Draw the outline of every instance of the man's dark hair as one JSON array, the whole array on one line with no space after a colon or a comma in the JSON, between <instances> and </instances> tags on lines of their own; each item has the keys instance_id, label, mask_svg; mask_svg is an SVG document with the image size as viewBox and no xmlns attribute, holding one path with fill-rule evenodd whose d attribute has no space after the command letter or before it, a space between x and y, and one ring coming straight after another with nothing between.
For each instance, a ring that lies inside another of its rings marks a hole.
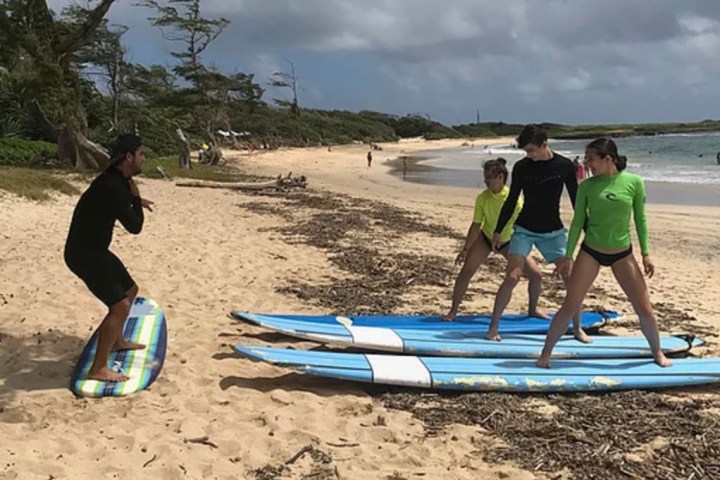
<instances>
[{"instance_id":1,"label":"man's dark hair","mask_svg":"<svg viewBox=\"0 0 720 480\"><path fill-rule=\"evenodd\" d=\"M547 134L544 128L540 125L532 124L528 124L522 130L517 138L518 148L523 148L529 144L532 144L539 147L540 146L547 141Z\"/></svg>"}]
</instances>

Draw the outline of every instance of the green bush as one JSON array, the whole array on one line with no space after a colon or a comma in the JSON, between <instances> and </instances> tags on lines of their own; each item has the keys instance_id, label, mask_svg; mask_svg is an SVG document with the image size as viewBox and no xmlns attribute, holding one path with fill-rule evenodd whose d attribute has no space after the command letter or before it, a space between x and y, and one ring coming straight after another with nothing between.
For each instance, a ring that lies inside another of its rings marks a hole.
<instances>
[{"instance_id":1,"label":"green bush","mask_svg":"<svg viewBox=\"0 0 720 480\"><path fill-rule=\"evenodd\" d=\"M13 166L53 166L57 164L57 145L48 142L24 139L17 137L11 137L7 138L0 138L0 165Z\"/></svg>"}]
</instances>

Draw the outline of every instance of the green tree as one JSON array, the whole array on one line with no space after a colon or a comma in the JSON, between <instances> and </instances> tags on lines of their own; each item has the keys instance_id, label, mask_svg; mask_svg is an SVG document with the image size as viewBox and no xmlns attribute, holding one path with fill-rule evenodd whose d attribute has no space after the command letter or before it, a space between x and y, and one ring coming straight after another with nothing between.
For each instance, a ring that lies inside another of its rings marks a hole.
<instances>
[{"instance_id":1,"label":"green tree","mask_svg":"<svg viewBox=\"0 0 720 480\"><path fill-rule=\"evenodd\" d=\"M288 59L284 59L290 64L290 72L279 71L272 74L269 82L271 86L278 88L286 88L290 90L292 95L292 100L281 99L277 98L273 99L278 106L288 108L294 115L298 116L300 112L298 97L298 79L296 75L294 63Z\"/></svg>"},{"instance_id":2,"label":"green tree","mask_svg":"<svg viewBox=\"0 0 720 480\"><path fill-rule=\"evenodd\" d=\"M19 88L16 92L23 106L23 113L30 112L46 138L57 141L60 160L68 160L77 168L99 168L107 161L108 155L102 148L87 139L88 123L83 101L88 97L87 82L80 77L75 60L76 53L89 42L115 0L101 0L90 3L87 8L80 9L74 18L58 17L49 9L46 0L4 0L0 6L0 30L3 42L3 52L0 57Z\"/></svg>"},{"instance_id":3,"label":"green tree","mask_svg":"<svg viewBox=\"0 0 720 480\"><path fill-rule=\"evenodd\" d=\"M166 6L155 0L143 0L137 4L157 11L157 16L149 18L153 26L160 28L163 38L170 41L184 44L184 48L170 53L181 62L174 69L177 74L196 84L201 81L206 70L199 57L221 33L230 21L224 18L209 19L201 16L200 0L168 0Z\"/></svg>"}]
</instances>

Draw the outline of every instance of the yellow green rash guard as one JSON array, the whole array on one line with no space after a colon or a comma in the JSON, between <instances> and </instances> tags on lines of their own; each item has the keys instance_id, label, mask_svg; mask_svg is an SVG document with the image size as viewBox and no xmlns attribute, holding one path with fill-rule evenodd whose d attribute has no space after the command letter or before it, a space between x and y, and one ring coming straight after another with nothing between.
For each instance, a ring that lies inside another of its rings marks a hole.
<instances>
[{"instance_id":1,"label":"yellow green rash guard","mask_svg":"<svg viewBox=\"0 0 720 480\"><path fill-rule=\"evenodd\" d=\"M647 222L645 211L645 194L644 181L638 176L623 171L613 176L597 176L584 180L578 188L574 215L569 233L566 257L572 258L580 233L587 218L587 228L584 241L590 248L611 249L621 249L631 246L630 219L632 212L641 249L643 255L649 255L649 246Z\"/></svg>"},{"instance_id":2,"label":"yellow green rash guard","mask_svg":"<svg viewBox=\"0 0 720 480\"><path fill-rule=\"evenodd\" d=\"M495 231L502 207L509 194L510 190L508 186L504 186L498 194L489 189L482 191L476 198L473 222L481 225L481 229L488 239L492 239ZM519 197L514 211L510 219L501 232L501 242L504 243L508 242L512 236L514 223L523 207L523 200Z\"/></svg>"}]
</instances>

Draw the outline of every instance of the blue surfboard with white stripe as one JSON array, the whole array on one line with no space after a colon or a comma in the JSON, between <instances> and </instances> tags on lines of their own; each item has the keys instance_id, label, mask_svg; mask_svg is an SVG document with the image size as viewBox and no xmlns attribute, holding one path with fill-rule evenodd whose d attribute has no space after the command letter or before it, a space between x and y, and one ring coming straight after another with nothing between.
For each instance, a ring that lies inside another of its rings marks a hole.
<instances>
[{"instance_id":1,"label":"blue surfboard with white stripe","mask_svg":"<svg viewBox=\"0 0 720 480\"><path fill-rule=\"evenodd\" d=\"M336 325L341 324L349 324L365 327L382 327L412 329L439 329L445 331L453 331L483 328L487 329L491 320L490 315L463 315L456 317L454 321L450 322L443 321L440 315L394 315L390 316L370 315L350 315L344 316L322 315L259 314L240 311L232 311L230 315L239 320L257 324L262 320L266 321L271 318ZM499 333L526 333L543 334L547 332L550 324L549 320L523 315L508 314L501 317L499 328ZM598 329L605 325L609 320L620 319L620 315L613 311L589 311L582 313L582 327L587 330Z\"/></svg>"},{"instance_id":2,"label":"blue surfboard with white stripe","mask_svg":"<svg viewBox=\"0 0 720 480\"><path fill-rule=\"evenodd\" d=\"M720 359L674 359L672 367L662 368L649 359L565 360L553 360L551 369L538 368L532 359L503 359L457 358L397 355L324 352L235 345L234 350L249 359L291 368L317 376L368 383L445 390L512 392L542 392L546 393L608 391L636 389L652 389L720 383Z\"/></svg>"},{"instance_id":3,"label":"blue surfboard with white stripe","mask_svg":"<svg viewBox=\"0 0 720 480\"><path fill-rule=\"evenodd\" d=\"M146 389L156 380L163 366L167 344L167 328L164 313L158 304L152 300L138 296L134 301L123 328L123 336L129 341L146 345L145 349L112 352L108 362L109 367L129 377L127 382L106 382L88 379L87 376L94 360L98 337L97 330L93 335L84 348L71 378L71 389L76 395L90 397L125 396Z\"/></svg>"},{"instance_id":4,"label":"blue surfboard with white stripe","mask_svg":"<svg viewBox=\"0 0 720 480\"><path fill-rule=\"evenodd\" d=\"M521 358L538 358L544 344L545 335L529 334L506 334L501 342L484 340L486 329L464 330L414 329L357 326L352 323L340 321L336 324L290 320L281 318L256 315L252 318L257 325L288 336L323 343L369 350L437 356ZM652 353L645 338L641 336L595 336L592 343L587 344L580 342L570 336L560 339L553 352L554 358L619 358L652 357ZM691 335L661 336L661 345L666 354L686 353L693 347L703 345L703 341Z\"/></svg>"}]
</instances>

